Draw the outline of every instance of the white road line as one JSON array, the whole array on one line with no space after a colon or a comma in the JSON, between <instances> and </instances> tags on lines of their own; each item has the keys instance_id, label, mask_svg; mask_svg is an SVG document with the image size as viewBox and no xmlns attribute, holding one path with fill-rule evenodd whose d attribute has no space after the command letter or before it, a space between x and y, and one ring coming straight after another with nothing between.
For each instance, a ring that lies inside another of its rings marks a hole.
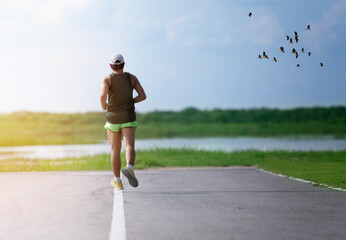
<instances>
[{"instance_id":1,"label":"white road line","mask_svg":"<svg viewBox=\"0 0 346 240\"><path fill-rule=\"evenodd\" d=\"M346 193L346 189L340 188L332 187L326 184L319 183L315 183L315 182L302 179L296 178L281 174L279 174L269 171L257 168L259 170L263 172L264 172L277 176L284 177L294 180L306 183L315 184L313 185L318 185L330 188L331 189L341 191L345 191Z\"/></svg>"},{"instance_id":2,"label":"white road line","mask_svg":"<svg viewBox=\"0 0 346 240\"><path fill-rule=\"evenodd\" d=\"M113 211L111 227L109 240L126 240L126 228L125 223L124 208L123 195L122 191L121 191L114 189L114 196Z\"/></svg>"}]
</instances>

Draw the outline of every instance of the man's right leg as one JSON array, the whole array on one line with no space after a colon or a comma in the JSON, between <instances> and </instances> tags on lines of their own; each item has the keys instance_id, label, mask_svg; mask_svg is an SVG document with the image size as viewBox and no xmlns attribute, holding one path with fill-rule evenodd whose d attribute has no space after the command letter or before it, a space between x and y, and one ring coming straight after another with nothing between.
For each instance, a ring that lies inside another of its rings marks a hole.
<instances>
[{"instance_id":1,"label":"man's right leg","mask_svg":"<svg viewBox=\"0 0 346 240\"><path fill-rule=\"evenodd\" d=\"M122 173L128 178L129 182L132 187L137 187L138 185L138 181L134 173L133 168L135 161L135 130L137 130L133 127L126 127L121 129L124 141L125 150L127 163L127 168L126 166L123 170L122 168Z\"/></svg>"},{"instance_id":2,"label":"man's right leg","mask_svg":"<svg viewBox=\"0 0 346 240\"><path fill-rule=\"evenodd\" d=\"M135 162L135 134L136 128L132 127L126 127L121 129L122 134L124 142L125 151L127 164L134 166Z\"/></svg>"}]
</instances>

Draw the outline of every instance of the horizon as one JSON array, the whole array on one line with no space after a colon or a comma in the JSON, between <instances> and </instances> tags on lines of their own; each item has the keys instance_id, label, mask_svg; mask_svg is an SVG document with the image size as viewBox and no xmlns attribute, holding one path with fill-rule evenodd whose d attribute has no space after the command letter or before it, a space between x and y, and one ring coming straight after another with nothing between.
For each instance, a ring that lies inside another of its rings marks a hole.
<instances>
[{"instance_id":1,"label":"horizon","mask_svg":"<svg viewBox=\"0 0 346 240\"><path fill-rule=\"evenodd\" d=\"M289 108L264 107L260 107L238 108L217 108L219 107L211 108L201 108L193 106L187 106L181 109L176 110L166 109L156 109L148 111L136 111L137 114L145 114L155 112L180 112L187 109L192 108L196 109L199 111L210 111L219 110L226 111L233 110L240 111L245 110L243 111L252 110L272 110L287 111L299 109L303 109L328 108L336 108L340 107L342 108L346 108L346 105L336 105L324 106L317 105L313 106L300 106ZM35 111L21 110L17 110L19 111L5 112L0 112L0 115L7 115L21 113L39 113L60 114L77 114L98 113L106 113L106 111L95 111L73 112L64 112L42 111Z\"/></svg>"},{"instance_id":2,"label":"horizon","mask_svg":"<svg viewBox=\"0 0 346 240\"><path fill-rule=\"evenodd\" d=\"M157 0L149 0L144 3L131 0L125 2L100 0L56 1L43 2L39 0L23 1L0 1L0 45L2 52L0 59L1 67L0 114L20 111L65 113L102 111L99 98L103 78L111 72L108 63L111 53L123 53L125 60L125 70L136 75L147 93L147 100L136 105L136 110L141 113L156 111L179 111L189 106L201 109L235 109L268 108L289 109L303 107L346 105L346 53L346 0L334 0L325 2L290 0L253 2L253 1L190 0L184 2L184 9L178 2L161 2ZM309 57L303 54L297 59L287 51L293 47L299 49L303 47L313 54ZM291 35L297 30L300 37L299 44L288 45L285 39L286 34ZM256 59L265 50L270 59ZM286 53L281 53L278 46L285 46ZM311 30L304 29L309 23ZM319 66L320 61L324 63L324 68ZM270 60L275 56L278 62ZM254 16L248 17L250 11ZM296 68L298 62L302 67Z\"/></svg>"}]
</instances>

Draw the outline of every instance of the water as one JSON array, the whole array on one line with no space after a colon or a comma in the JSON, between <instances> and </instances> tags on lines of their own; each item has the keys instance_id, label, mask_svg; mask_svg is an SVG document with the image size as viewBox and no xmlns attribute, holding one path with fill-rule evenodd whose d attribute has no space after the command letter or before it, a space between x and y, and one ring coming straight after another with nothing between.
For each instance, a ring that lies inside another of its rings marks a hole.
<instances>
[{"instance_id":1,"label":"water","mask_svg":"<svg viewBox=\"0 0 346 240\"><path fill-rule=\"evenodd\" d=\"M237 150L247 150L251 149L264 151L271 150L293 150L297 151L320 150L346 150L346 139L318 138L300 138L296 139L290 138L264 138L240 137L238 138L181 138L159 139L140 139L136 140L136 149L173 148L188 148L210 150L219 150L229 152ZM103 153L110 153L110 147L108 142L100 144L70 145L27 146L13 147L0 147L0 159L24 157L22 158L47 158L54 159L68 157L78 157Z\"/></svg>"}]
</instances>

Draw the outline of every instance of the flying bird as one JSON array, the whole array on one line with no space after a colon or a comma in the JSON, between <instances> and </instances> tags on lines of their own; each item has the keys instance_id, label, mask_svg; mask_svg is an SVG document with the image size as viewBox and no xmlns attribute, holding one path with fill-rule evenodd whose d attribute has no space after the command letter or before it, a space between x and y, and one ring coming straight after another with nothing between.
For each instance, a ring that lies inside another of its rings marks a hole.
<instances>
[{"instance_id":1,"label":"flying bird","mask_svg":"<svg viewBox=\"0 0 346 240\"><path fill-rule=\"evenodd\" d=\"M298 38L299 37L297 32L295 30L295 37Z\"/></svg>"},{"instance_id":2,"label":"flying bird","mask_svg":"<svg viewBox=\"0 0 346 240\"><path fill-rule=\"evenodd\" d=\"M312 55L311 54L311 52L308 52L308 56Z\"/></svg>"},{"instance_id":3,"label":"flying bird","mask_svg":"<svg viewBox=\"0 0 346 240\"><path fill-rule=\"evenodd\" d=\"M292 50L292 53L296 53L296 51L294 47Z\"/></svg>"},{"instance_id":4,"label":"flying bird","mask_svg":"<svg viewBox=\"0 0 346 240\"><path fill-rule=\"evenodd\" d=\"M262 54L263 57L268 59L268 57L265 52L264 50L263 52L263 56Z\"/></svg>"},{"instance_id":5,"label":"flying bird","mask_svg":"<svg viewBox=\"0 0 346 240\"><path fill-rule=\"evenodd\" d=\"M285 53L283 52L285 52L284 47L281 46L280 48L281 52Z\"/></svg>"},{"instance_id":6,"label":"flying bird","mask_svg":"<svg viewBox=\"0 0 346 240\"><path fill-rule=\"evenodd\" d=\"M293 41L291 37L290 40L290 44L293 44Z\"/></svg>"},{"instance_id":7,"label":"flying bird","mask_svg":"<svg viewBox=\"0 0 346 240\"><path fill-rule=\"evenodd\" d=\"M273 57L273 61L277 62L277 61L276 57Z\"/></svg>"},{"instance_id":8,"label":"flying bird","mask_svg":"<svg viewBox=\"0 0 346 240\"><path fill-rule=\"evenodd\" d=\"M261 59L262 59L261 55L258 55L258 58Z\"/></svg>"},{"instance_id":9,"label":"flying bird","mask_svg":"<svg viewBox=\"0 0 346 240\"><path fill-rule=\"evenodd\" d=\"M286 34L286 39L289 40L291 38L287 35Z\"/></svg>"},{"instance_id":10,"label":"flying bird","mask_svg":"<svg viewBox=\"0 0 346 240\"><path fill-rule=\"evenodd\" d=\"M249 12L248 16L251 17L253 15L252 12Z\"/></svg>"},{"instance_id":11,"label":"flying bird","mask_svg":"<svg viewBox=\"0 0 346 240\"><path fill-rule=\"evenodd\" d=\"M304 48L302 48L301 51L303 54L305 52Z\"/></svg>"},{"instance_id":12,"label":"flying bird","mask_svg":"<svg viewBox=\"0 0 346 240\"><path fill-rule=\"evenodd\" d=\"M297 43L298 43L299 40L298 37L295 37L296 44Z\"/></svg>"},{"instance_id":13,"label":"flying bird","mask_svg":"<svg viewBox=\"0 0 346 240\"><path fill-rule=\"evenodd\" d=\"M306 29L309 30L311 30L310 25L308 25Z\"/></svg>"},{"instance_id":14,"label":"flying bird","mask_svg":"<svg viewBox=\"0 0 346 240\"><path fill-rule=\"evenodd\" d=\"M320 65L322 68L324 66L322 62L321 61Z\"/></svg>"},{"instance_id":15,"label":"flying bird","mask_svg":"<svg viewBox=\"0 0 346 240\"><path fill-rule=\"evenodd\" d=\"M300 67L300 65L298 64L295 66Z\"/></svg>"},{"instance_id":16,"label":"flying bird","mask_svg":"<svg viewBox=\"0 0 346 240\"><path fill-rule=\"evenodd\" d=\"M299 54L298 56L298 52L296 52L296 58L298 58Z\"/></svg>"}]
</instances>

